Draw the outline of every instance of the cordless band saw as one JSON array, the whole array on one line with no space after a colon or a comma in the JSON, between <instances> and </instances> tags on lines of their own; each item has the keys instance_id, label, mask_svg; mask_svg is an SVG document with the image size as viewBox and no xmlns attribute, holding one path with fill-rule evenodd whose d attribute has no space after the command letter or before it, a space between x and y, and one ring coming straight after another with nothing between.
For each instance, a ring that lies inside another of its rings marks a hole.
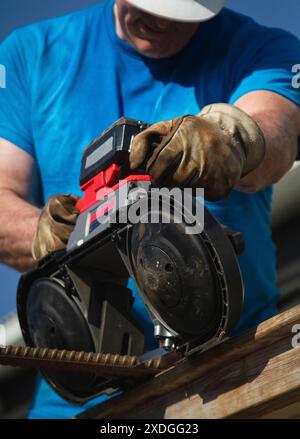
<instances>
[{"instance_id":1,"label":"cordless band saw","mask_svg":"<svg viewBox=\"0 0 300 439\"><path fill-rule=\"evenodd\" d=\"M134 298L127 286L128 277L132 277L153 322L153 335L164 352L180 352L184 356L212 345L228 335L239 319L243 301L243 286L237 256L243 249L242 237L219 223L203 205L204 217L198 214L199 201L193 194L189 195L189 209L183 209L183 204L167 192L160 194L149 176L143 171L132 173L129 166L129 153L133 138L150 125L139 121L122 118L108 129L84 150L79 184L84 194L76 206L80 212L76 225L65 250L52 253L41 261L38 268L22 276L18 287L17 302L18 314L26 346L99 354L115 354L140 357L144 355L145 332L132 311ZM113 392L127 385L123 379L88 372L52 370L44 369L43 373L49 384L67 400L80 404L104 392ZM176 221L176 215L183 212L182 221ZM139 220L130 219L130 209ZM190 233L191 228L199 227L199 232Z\"/></svg>"}]
</instances>

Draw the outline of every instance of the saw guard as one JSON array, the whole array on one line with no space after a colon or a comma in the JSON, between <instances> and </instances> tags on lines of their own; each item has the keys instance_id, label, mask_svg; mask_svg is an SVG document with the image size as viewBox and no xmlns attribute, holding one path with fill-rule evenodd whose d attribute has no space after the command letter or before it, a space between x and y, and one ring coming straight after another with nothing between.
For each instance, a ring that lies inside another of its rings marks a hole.
<instances>
[{"instance_id":1,"label":"saw guard","mask_svg":"<svg viewBox=\"0 0 300 439\"><path fill-rule=\"evenodd\" d=\"M136 282L140 293L156 324L160 325L169 336L174 339L173 343L176 348L188 350L193 346L200 346L214 339L220 340L231 331L238 322L243 304L244 292L242 279L237 259L237 255L231 240L232 232L219 224L206 208L202 206L204 210L204 226L201 227L202 218L195 216L191 211L184 214L190 218L181 228L178 224L138 224L130 228L127 238L127 254L129 258L127 265ZM186 225L191 223L192 217L202 230L201 234L191 235L184 234L183 229ZM172 205L173 209L184 210L172 198L162 197L162 204ZM147 253L151 253L152 262L150 270L146 270L141 256ZM174 227L173 235L169 241L164 231L169 230ZM147 228L153 229L153 233L147 234ZM182 296L177 298L179 288L182 292ZM200 202L193 198L193 204ZM159 306L160 301L165 302L163 306ZM150 197L158 197L155 192ZM167 294L168 284L172 284ZM194 326L190 327L193 320ZM159 280L163 277L164 281Z\"/></svg>"}]
</instances>

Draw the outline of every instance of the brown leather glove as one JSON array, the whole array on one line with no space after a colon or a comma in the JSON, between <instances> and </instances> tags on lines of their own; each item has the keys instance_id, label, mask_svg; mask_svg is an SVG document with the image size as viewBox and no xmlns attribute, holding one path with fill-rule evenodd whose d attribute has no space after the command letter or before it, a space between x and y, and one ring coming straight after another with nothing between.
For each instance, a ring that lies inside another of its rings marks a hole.
<instances>
[{"instance_id":1,"label":"brown leather glove","mask_svg":"<svg viewBox=\"0 0 300 439\"><path fill-rule=\"evenodd\" d=\"M130 161L131 169L145 169L160 186L205 188L205 198L212 201L225 198L241 179L258 166L264 158L265 150L265 142L263 133L255 121L240 109L226 104L216 104L204 108L198 116L189 115L155 124L136 136L133 142L130 154Z\"/></svg>"},{"instance_id":2,"label":"brown leather glove","mask_svg":"<svg viewBox=\"0 0 300 439\"><path fill-rule=\"evenodd\" d=\"M74 228L79 212L75 207L79 197L72 195L56 195L51 197L43 208L39 218L38 227L33 241L32 250L33 258L38 261L50 253L57 250L65 248L70 235Z\"/></svg>"}]
</instances>

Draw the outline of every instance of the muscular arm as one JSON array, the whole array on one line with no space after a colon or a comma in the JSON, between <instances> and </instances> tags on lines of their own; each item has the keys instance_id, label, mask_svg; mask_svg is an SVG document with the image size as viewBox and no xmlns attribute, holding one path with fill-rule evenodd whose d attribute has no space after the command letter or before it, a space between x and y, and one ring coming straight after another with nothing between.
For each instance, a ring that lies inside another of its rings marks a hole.
<instances>
[{"instance_id":1,"label":"muscular arm","mask_svg":"<svg viewBox=\"0 0 300 439\"><path fill-rule=\"evenodd\" d=\"M300 132L300 109L290 101L280 95L267 91L255 91L245 95L238 100L235 105L253 117L259 125L264 133L266 141L266 153L265 158L261 165L254 171L241 180L237 189L244 192L255 192L260 190L265 187L278 182L290 169L293 165L297 154L297 143Z\"/></svg>"},{"instance_id":2,"label":"muscular arm","mask_svg":"<svg viewBox=\"0 0 300 439\"><path fill-rule=\"evenodd\" d=\"M31 250L32 240L35 232L40 211L33 203L33 199L34 187L36 183L36 177L37 173L34 159L30 155L13 144L1 138L0 139L0 262L8 265L20 271L25 271L36 266L31 254Z\"/></svg>"}]
</instances>

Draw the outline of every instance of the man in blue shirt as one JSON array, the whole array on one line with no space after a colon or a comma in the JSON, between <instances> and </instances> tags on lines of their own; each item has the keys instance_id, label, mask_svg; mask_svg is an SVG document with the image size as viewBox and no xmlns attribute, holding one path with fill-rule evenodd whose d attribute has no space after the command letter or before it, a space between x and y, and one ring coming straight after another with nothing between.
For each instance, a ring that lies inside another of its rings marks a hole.
<instances>
[{"instance_id":1,"label":"man in blue shirt","mask_svg":"<svg viewBox=\"0 0 300 439\"><path fill-rule=\"evenodd\" d=\"M290 169L296 157L297 139L300 133L300 92L292 86L292 67L300 62L300 43L295 37L283 31L260 26L251 19L226 9L222 0L162 0L155 2L148 0L109 0L94 7L15 31L0 45L0 63L6 67L6 89L0 89L0 260L22 272L35 266L31 250L34 236L42 218L49 218L49 203L40 215L39 200L45 205L49 197L61 193L80 194L78 184L81 154L85 146L122 115L152 123L170 121L155 126L162 138L171 134L179 135L183 142L172 143L171 150L176 152L175 162L170 163L171 183L184 183L184 175L195 183L219 188L206 204L219 221L244 235L247 249L239 259L245 284L245 304L237 331L244 330L276 314L277 290L275 286L275 251L270 232L270 210L273 185ZM44 381L40 379L29 417L69 417L83 410L67 403L53 392ZM159 179L168 171L168 161L153 156L149 167ZM132 167L139 165L147 154L147 140L142 139L134 148ZM136 293L135 310L146 323L147 315ZM214 151L220 151L220 146L230 164L225 166ZM178 162L176 156L191 157L196 165L191 169L191 161ZM199 115L186 124L186 118L173 120L186 114ZM196 126L205 122L206 137ZM251 153L255 153L255 166L249 166ZM63 204L61 209L74 209L70 204ZM208 180L201 172L207 170ZM262 144L266 153L261 154Z\"/></svg>"}]
</instances>

